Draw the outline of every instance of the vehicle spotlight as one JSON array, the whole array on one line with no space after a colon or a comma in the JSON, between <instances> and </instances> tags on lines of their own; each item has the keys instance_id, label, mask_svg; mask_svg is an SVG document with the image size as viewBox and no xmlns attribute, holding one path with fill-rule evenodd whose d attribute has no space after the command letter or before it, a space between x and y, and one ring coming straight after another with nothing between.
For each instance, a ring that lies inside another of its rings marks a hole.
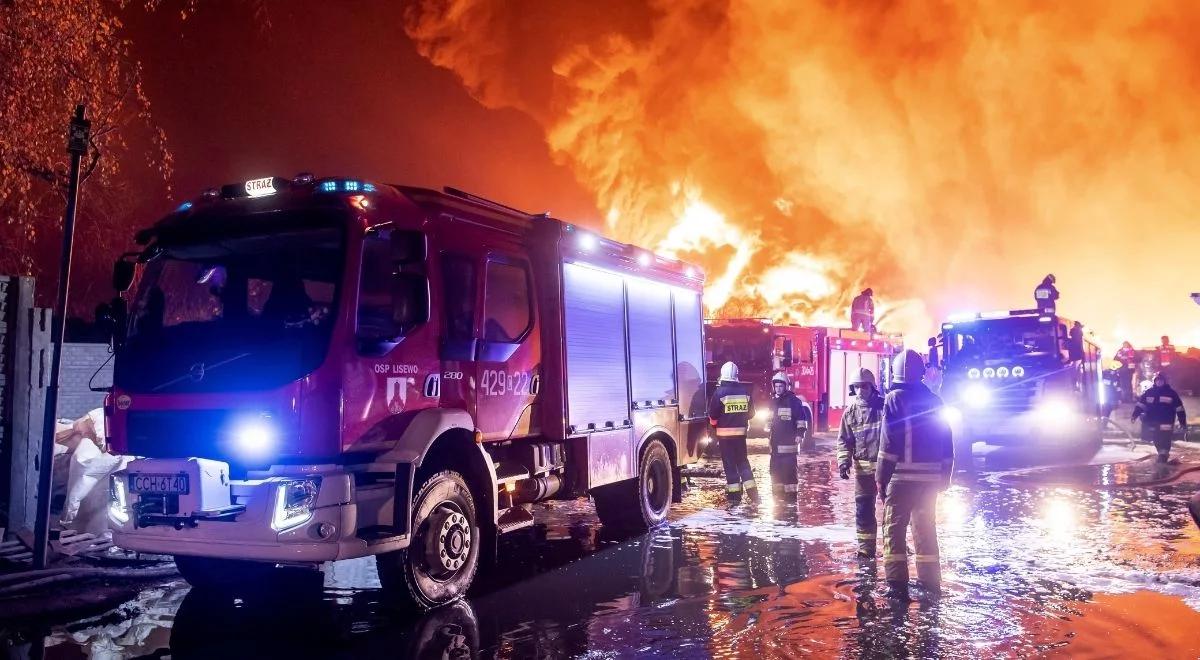
<instances>
[{"instance_id":1,"label":"vehicle spotlight","mask_svg":"<svg viewBox=\"0 0 1200 660\"><path fill-rule=\"evenodd\" d=\"M982 373L983 377L988 379L992 378L996 376L996 372L994 368L989 367L984 369Z\"/></svg>"},{"instance_id":2,"label":"vehicle spotlight","mask_svg":"<svg viewBox=\"0 0 1200 660\"><path fill-rule=\"evenodd\" d=\"M236 451L245 458L254 459L261 459L270 456L276 448L279 438L278 430L270 418L265 416L243 420L234 429L232 434L233 446Z\"/></svg>"},{"instance_id":3,"label":"vehicle spotlight","mask_svg":"<svg viewBox=\"0 0 1200 660\"><path fill-rule=\"evenodd\" d=\"M578 240L578 244L579 248L585 251L590 251L596 247L596 239L594 235L587 233L580 233Z\"/></svg>"},{"instance_id":4,"label":"vehicle spotlight","mask_svg":"<svg viewBox=\"0 0 1200 660\"><path fill-rule=\"evenodd\" d=\"M1011 373L1014 378L1021 378L1025 376L1025 371L1023 367L1019 366L1012 367Z\"/></svg>"},{"instance_id":5,"label":"vehicle spotlight","mask_svg":"<svg viewBox=\"0 0 1200 660\"><path fill-rule=\"evenodd\" d=\"M981 384L977 383L971 385L964 389L962 399L969 407L978 409L985 407L990 403L992 396L991 389Z\"/></svg>"},{"instance_id":6,"label":"vehicle spotlight","mask_svg":"<svg viewBox=\"0 0 1200 660\"><path fill-rule=\"evenodd\" d=\"M1009 375L1009 369L1006 367L1000 367L996 370L996 374L998 378L1007 378Z\"/></svg>"},{"instance_id":7,"label":"vehicle spotlight","mask_svg":"<svg viewBox=\"0 0 1200 660\"><path fill-rule=\"evenodd\" d=\"M963 418L963 414L961 410L956 407L947 405L942 408L941 413L943 419L952 426L956 426L961 425Z\"/></svg>"},{"instance_id":8,"label":"vehicle spotlight","mask_svg":"<svg viewBox=\"0 0 1200 660\"><path fill-rule=\"evenodd\" d=\"M980 369L976 368L972 368L968 370L967 375L969 379L978 379L981 377L981 373Z\"/></svg>"}]
</instances>

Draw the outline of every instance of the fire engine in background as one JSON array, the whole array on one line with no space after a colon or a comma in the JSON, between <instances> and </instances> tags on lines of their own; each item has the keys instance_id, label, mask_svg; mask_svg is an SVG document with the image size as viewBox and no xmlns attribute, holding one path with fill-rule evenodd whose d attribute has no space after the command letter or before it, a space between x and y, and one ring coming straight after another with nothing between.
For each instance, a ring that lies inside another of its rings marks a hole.
<instances>
[{"instance_id":1,"label":"fire engine in background","mask_svg":"<svg viewBox=\"0 0 1200 660\"><path fill-rule=\"evenodd\" d=\"M1100 348L1086 336L1073 347L1069 331L1074 323L1064 317L1031 310L1014 310L953 316L942 325L939 346L945 355L941 393L947 404L947 413L965 443L980 441L996 445L1073 440L1100 444L1103 395Z\"/></svg>"},{"instance_id":2,"label":"fire engine in background","mask_svg":"<svg viewBox=\"0 0 1200 660\"><path fill-rule=\"evenodd\" d=\"M848 329L773 324L764 319L711 319L706 322L706 357L709 383L715 383L717 371L724 362L733 361L739 366L741 379L752 384L756 408L761 416L769 409L770 379L775 372L782 371L788 375L796 392L813 411L818 430L825 431L839 426L843 412L851 400L848 382L864 367L875 373L881 384L889 383L890 359L903 348L903 339L900 335L867 333ZM765 418L759 418L755 430L760 432Z\"/></svg>"},{"instance_id":3,"label":"fire engine in background","mask_svg":"<svg viewBox=\"0 0 1200 660\"><path fill-rule=\"evenodd\" d=\"M427 609L452 601L467 591L480 562L494 554L498 535L533 525L529 502L592 495L603 524L643 528L661 523L680 494L679 467L694 460L707 430L703 376L702 275L694 267L584 231L544 215L531 215L454 189L434 190L302 175L229 185L186 203L136 238L145 249L116 263L113 282L130 301L113 300L117 352L110 412L113 447L137 458L111 482L109 516L115 544L130 550L175 555L180 571L194 586L223 588L278 574L274 569L377 554L383 588Z\"/></svg>"}]
</instances>

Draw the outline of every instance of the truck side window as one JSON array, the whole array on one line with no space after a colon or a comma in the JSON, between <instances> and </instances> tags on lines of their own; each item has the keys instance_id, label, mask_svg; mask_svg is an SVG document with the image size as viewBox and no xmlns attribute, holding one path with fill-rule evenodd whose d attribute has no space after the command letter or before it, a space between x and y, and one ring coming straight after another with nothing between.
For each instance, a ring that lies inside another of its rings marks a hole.
<instances>
[{"instance_id":1,"label":"truck side window","mask_svg":"<svg viewBox=\"0 0 1200 660\"><path fill-rule=\"evenodd\" d=\"M442 256L441 262L445 315L445 338L453 340L469 340L473 337L476 300L476 288L475 265L473 260L465 256L448 254Z\"/></svg>"},{"instance_id":2,"label":"truck side window","mask_svg":"<svg viewBox=\"0 0 1200 660\"><path fill-rule=\"evenodd\" d=\"M484 341L509 343L516 342L524 335L531 325L531 315L528 274L525 268L507 263L489 262L487 268L484 309L485 313Z\"/></svg>"},{"instance_id":3,"label":"truck side window","mask_svg":"<svg viewBox=\"0 0 1200 660\"><path fill-rule=\"evenodd\" d=\"M395 269L390 256L390 231L373 231L364 238L358 300L357 323L359 336L394 338L398 333L393 318L393 309L392 284Z\"/></svg>"}]
</instances>

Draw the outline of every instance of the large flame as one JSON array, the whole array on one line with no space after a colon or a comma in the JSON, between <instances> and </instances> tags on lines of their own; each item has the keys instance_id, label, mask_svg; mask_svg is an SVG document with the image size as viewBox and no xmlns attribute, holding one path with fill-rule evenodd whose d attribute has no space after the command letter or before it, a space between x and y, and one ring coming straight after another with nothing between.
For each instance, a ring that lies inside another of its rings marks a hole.
<instances>
[{"instance_id":1,"label":"large flame","mask_svg":"<svg viewBox=\"0 0 1200 660\"><path fill-rule=\"evenodd\" d=\"M702 263L709 273L709 313L762 315L796 321L845 322L848 300L866 285L875 288L886 328L925 333L932 319L955 311L1029 307L1034 285L1048 272L1057 274L1064 313L1080 318L1108 342L1126 338L1148 345L1167 333L1178 343L1200 345L1200 315L1186 295L1200 286L1195 214L1200 206L1200 50L1194 37L1200 27L1200 4L1184 0L1114 3L979 0L972 3L658 0L645 7L614 3L542 3L493 0L422 0L406 13L406 29L423 56L457 73L482 104L525 111L543 125L550 151L594 193L612 234Z\"/></svg>"}]
</instances>

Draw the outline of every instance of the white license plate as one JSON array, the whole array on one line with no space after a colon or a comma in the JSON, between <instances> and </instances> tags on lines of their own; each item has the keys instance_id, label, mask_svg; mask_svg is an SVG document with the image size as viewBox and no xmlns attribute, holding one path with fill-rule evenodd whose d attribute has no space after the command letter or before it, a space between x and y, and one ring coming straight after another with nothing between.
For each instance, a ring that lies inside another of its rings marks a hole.
<instances>
[{"instance_id":1,"label":"white license plate","mask_svg":"<svg viewBox=\"0 0 1200 660\"><path fill-rule=\"evenodd\" d=\"M189 494L189 477L186 473L166 474L138 473L127 476L131 492L155 494Z\"/></svg>"}]
</instances>

